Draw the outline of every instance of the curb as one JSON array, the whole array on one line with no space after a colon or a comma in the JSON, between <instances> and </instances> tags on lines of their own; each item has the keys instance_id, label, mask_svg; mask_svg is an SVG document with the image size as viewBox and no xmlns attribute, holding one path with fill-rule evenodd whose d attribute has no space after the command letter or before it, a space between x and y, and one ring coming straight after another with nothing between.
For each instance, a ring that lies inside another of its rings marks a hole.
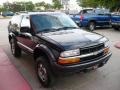
<instances>
[{"instance_id":1,"label":"curb","mask_svg":"<svg viewBox=\"0 0 120 90\"><path fill-rule=\"evenodd\" d=\"M0 90L32 90L32 88L31 87L22 75L17 69L11 62L8 57L2 49L0 49Z\"/></svg>"},{"instance_id":2,"label":"curb","mask_svg":"<svg viewBox=\"0 0 120 90\"><path fill-rule=\"evenodd\" d=\"M119 42L114 45L114 46L119 49L120 49L120 42Z\"/></svg>"}]
</instances>

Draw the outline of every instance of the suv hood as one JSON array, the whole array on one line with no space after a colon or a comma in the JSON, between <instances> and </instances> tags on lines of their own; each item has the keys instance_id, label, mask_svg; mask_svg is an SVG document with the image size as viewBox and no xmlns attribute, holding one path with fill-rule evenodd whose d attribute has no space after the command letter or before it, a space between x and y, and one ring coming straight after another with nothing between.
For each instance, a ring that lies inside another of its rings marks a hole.
<instances>
[{"instance_id":1,"label":"suv hood","mask_svg":"<svg viewBox=\"0 0 120 90\"><path fill-rule=\"evenodd\" d=\"M87 47L93 45L101 43L99 42L102 37L103 39L103 36L98 34L89 32L79 29L74 29L72 30L63 30L54 32L44 33L43 32L42 37L46 38L47 40L47 37L50 43L51 41L51 40L56 42L60 44L64 47L65 50L69 50L78 48Z\"/></svg>"}]
</instances>

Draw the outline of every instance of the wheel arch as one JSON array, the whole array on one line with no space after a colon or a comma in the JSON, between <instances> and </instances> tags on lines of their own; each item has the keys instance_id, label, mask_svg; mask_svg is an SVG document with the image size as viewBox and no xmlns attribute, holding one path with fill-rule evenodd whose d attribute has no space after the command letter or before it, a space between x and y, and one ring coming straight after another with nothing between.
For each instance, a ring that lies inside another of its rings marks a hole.
<instances>
[{"instance_id":1,"label":"wheel arch","mask_svg":"<svg viewBox=\"0 0 120 90\"><path fill-rule=\"evenodd\" d=\"M89 20L88 26L91 22L94 22L96 24L97 23L96 20Z\"/></svg>"},{"instance_id":2,"label":"wheel arch","mask_svg":"<svg viewBox=\"0 0 120 90\"><path fill-rule=\"evenodd\" d=\"M34 52L33 57L34 55L34 60L36 60L39 56L43 56L48 59L47 62L51 64L54 60L55 62L55 58L53 54L50 49L46 46L42 44L41 45L37 45L35 49L34 48Z\"/></svg>"}]
</instances>

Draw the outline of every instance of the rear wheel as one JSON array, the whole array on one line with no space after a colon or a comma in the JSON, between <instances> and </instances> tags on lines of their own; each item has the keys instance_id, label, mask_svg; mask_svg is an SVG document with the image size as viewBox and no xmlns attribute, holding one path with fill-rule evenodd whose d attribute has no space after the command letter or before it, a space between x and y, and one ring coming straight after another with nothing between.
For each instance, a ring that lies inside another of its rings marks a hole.
<instances>
[{"instance_id":1,"label":"rear wheel","mask_svg":"<svg viewBox=\"0 0 120 90\"><path fill-rule=\"evenodd\" d=\"M40 81L42 85L42 86L47 87L48 87L52 86L54 82L54 78L48 63L46 61L47 59L43 57L39 57L37 60L37 74Z\"/></svg>"},{"instance_id":2,"label":"rear wheel","mask_svg":"<svg viewBox=\"0 0 120 90\"><path fill-rule=\"evenodd\" d=\"M113 30L119 30L120 28L119 27L111 26L115 29Z\"/></svg>"},{"instance_id":3,"label":"rear wheel","mask_svg":"<svg viewBox=\"0 0 120 90\"><path fill-rule=\"evenodd\" d=\"M95 22L90 22L88 28L90 31L94 31L96 27Z\"/></svg>"},{"instance_id":4,"label":"rear wheel","mask_svg":"<svg viewBox=\"0 0 120 90\"><path fill-rule=\"evenodd\" d=\"M20 57L21 55L21 50L19 46L17 44L16 40L12 38L10 41L11 49L12 54L16 57Z\"/></svg>"}]
</instances>

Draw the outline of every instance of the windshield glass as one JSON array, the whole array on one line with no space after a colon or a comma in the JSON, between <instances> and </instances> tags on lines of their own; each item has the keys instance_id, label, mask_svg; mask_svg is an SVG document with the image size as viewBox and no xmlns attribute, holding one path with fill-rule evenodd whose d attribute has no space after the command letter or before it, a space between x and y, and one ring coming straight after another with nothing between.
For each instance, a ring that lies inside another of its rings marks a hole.
<instances>
[{"instance_id":1,"label":"windshield glass","mask_svg":"<svg viewBox=\"0 0 120 90\"><path fill-rule=\"evenodd\" d=\"M44 14L46 15L32 15L31 19L33 24L34 24L37 31L38 32L44 32L45 30L50 31L52 31L54 29L55 30L59 30L66 27L67 28L78 28L78 27L70 18L70 17L65 14L60 14L48 15Z\"/></svg>"}]
</instances>

